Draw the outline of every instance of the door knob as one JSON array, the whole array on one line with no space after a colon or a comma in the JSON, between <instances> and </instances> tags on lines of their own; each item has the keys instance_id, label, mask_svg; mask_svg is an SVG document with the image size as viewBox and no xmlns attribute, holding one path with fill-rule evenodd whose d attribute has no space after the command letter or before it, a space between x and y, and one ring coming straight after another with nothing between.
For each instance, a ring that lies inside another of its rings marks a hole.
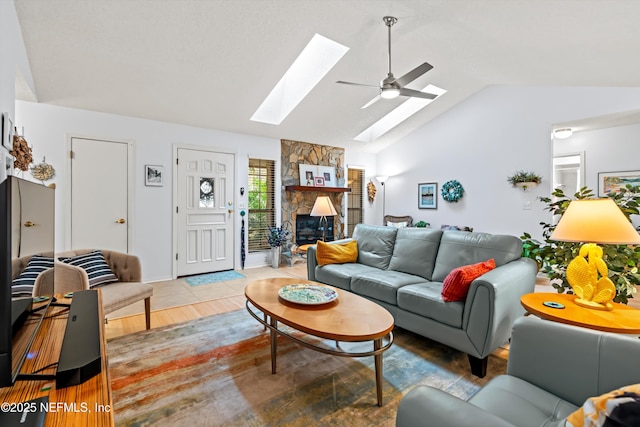
<instances>
[{"instance_id":1,"label":"door knob","mask_svg":"<svg viewBox=\"0 0 640 427\"><path fill-rule=\"evenodd\" d=\"M127 221L123 218L121 218L115 221L115 222L119 224L123 224Z\"/></svg>"},{"instance_id":2,"label":"door knob","mask_svg":"<svg viewBox=\"0 0 640 427\"><path fill-rule=\"evenodd\" d=\"M233 209L229 209L228 212L230 214L234 212L234 210Z\"/></svg>"},{"instance_id":3,"label":"door knob","mask_svg":"<svg viewBox=\"0 0 640 427\"><path fill-rule=\"evenodd\" d=\"M23 225L26 227L33 227L38 225L30 221L26 221Z\"/></svg>"}]
</instances>

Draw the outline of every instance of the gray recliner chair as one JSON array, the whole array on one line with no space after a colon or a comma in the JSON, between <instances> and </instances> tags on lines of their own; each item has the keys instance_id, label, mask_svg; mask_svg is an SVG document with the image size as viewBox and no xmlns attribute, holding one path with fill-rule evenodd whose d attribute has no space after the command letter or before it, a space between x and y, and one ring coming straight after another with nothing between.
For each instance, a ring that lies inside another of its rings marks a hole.
<instances>
[{"instance_id":1,"label":"gray recliner chair","mask_svg":"<svg viewBox=\"0 0 640 427\"><path fill-rule=\"evenodd\" d=\"M583 405L587 398L598 396L625 386L640 383L640 370L637 365L640 358L640 339L634 337L603 332L543 320L530 316L517 319L513 327L507 374L496 377L467 402L437 389L426 386L418 386L405 395L399 405L396 421L396 427L436 426L440 427L489 426L493 427L512 426L526 427L555 426L564 426L566 417Z\"/></svg>"}]
</instances>

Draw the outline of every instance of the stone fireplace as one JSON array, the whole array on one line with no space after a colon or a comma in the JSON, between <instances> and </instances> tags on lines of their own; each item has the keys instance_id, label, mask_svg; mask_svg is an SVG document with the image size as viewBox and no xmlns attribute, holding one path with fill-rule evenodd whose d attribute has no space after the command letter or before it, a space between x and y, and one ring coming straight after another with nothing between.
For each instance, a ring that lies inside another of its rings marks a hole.
<instances>
[{"instance_id":1,"label":"stone fireplace","mask_svg":"<svg viewBox=\"0 0 640 427\"><path fill-rule=\"evenodd\" d=\"M291 190L287 190L286 186L306 186L306 183L300 183L299 174L299 165L304 164L322 166L330 166L335 168L336 179L340 182L344 182L344 148L320 145L303 142L287 140L281 140L281 163L282 189L281 205L282 209L282 224L293 233L292 242L298 241L296 226L296 216L301 215L309 215L318 195L328 195L338 214L333 217L333 226L331 230L327 230L327 241L339 238L343 235L344 223L344 209L343 205L344 193L340 192L323 191L322 187Z\"/></svg>"}]
</instances>

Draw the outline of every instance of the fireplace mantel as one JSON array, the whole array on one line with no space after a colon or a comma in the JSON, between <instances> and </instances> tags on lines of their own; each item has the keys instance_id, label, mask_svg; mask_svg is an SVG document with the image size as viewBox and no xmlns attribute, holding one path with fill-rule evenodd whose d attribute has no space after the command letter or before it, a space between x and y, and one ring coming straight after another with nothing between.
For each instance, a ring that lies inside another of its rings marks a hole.
<instances>
[{"instance_id":1,"label":"fireplace mantel","mask_svg":"<svg viewBox=\"0 0 640 427\"><path fill-rule=\"evenodd\" d=\"M306 191L327 192L331 193L350 192L352 189L348 187L324 187L306 186L294 185L290 185L285 187L285 191Z\"/></svg>"}]
</instances>

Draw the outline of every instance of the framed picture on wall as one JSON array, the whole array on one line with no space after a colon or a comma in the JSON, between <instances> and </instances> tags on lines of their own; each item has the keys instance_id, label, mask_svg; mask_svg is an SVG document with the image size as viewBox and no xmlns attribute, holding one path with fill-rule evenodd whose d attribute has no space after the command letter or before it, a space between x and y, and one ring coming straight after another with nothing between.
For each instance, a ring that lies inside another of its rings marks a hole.
<instances>
[{"instance_id":1,"label":"framed picture on wall","mask_svg":"<svg viewBox=\"0 0 640 427\"><path fill-rule=\"evenodd\" d=\"M314 186L314 179L317 174L317 166L313 165L303 164L299 164L299 168L300 184L302 186Z\"/></svg>"},{"instance_id":2,"label":"framed picture on wall","mask_svg":"<svg viewBox=\"0 0 640 427\"><path fill-rule=\"evenodd\" d=\"M316 174L324 179L324 186L329 187L338 187L335 173L335 167L329 166L317 166L318 173Z\"/></svg>"},{"instance_id":3,"label":"framed picture on wall","mask_svg":"<svg viewBox=\"0 0 640 427\"><path fill-rule=\"evenodd\" d=\"M314 180L314 186L319 187L323 187L325 186L325 182L324 178L320 176L316 176Z\"/></svg>"},{"instance_id":4,"label":"framed picture on wall","mask_svg":"<svg viewBox=\"0 0 640 427\"><path fill-rule=\"evenodd\" d=\"M606 197L610 193L620 192L620 188L624 188L629 184L635 186L640 186L640 170L633 171L603 172L598 172L598 193L599 197Z\"/></svg>"},{"instance_id":5,"label":"framed picture on wall","mask_svg":"<svg viewBox=\"0 0 640 427\"><path fill-rule=\"evenodd\" d=\"M9 116L9 113L5 112L1 116L2 140L2 145L8 150L13 150L13 132L14 128L13 123Z\"/></svg>"},{"instance_id":6,"label":"framed picture on wall","mask_svg":"<svg viewBox=\"0 0 640 427\"><path fill-rule=\"evenodd\" d=\"M153 165L145 165L145 186L163 186L163 166Z\"/></svg>"},{"instance_id":7,"label":"framed picture on wall","mask_svg":"<svg viewBox=\"0 0 640 427\"><path fill-rule=\"evenodd\" d=\"M437 209L437 183L419 183L418 186L418 205L419 209Z\"/></svg>"}]
</instances>

